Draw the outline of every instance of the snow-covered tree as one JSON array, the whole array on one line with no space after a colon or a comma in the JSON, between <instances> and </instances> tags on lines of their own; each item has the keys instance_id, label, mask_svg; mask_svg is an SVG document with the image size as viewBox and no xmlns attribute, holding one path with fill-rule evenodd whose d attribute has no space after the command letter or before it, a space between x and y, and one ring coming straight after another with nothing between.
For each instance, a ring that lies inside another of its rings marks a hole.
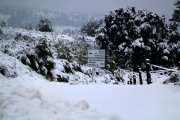
<instances>
[{"instance_id":1,"label":"snow-covered tree","mask_svg":"<svg viewBox=\"0 0 180 120\"><path fill-rule=\"evenodd\" d=\"M0 20L0 27L5 27L6 26L6 22L2 20Z\"/></svg>"},{"instance_id":2,"label":"snow-covered tree","mask_svg":"<svg viewBox=\"0 0 180 120\"><path fill-rule=\"evenodd\" d=\"M82 28L81 27L81 32L85 34L86 35L94 37L96 35L98 28L102 25L103 21L101 20L99 20L91 19L88 23L84 24Z\"/></svg>"},{"instance_id":3,"label":"snow-covered tree","mask_svg":"<svg viewBox=\"0 0 180 120\"><path fill-rule=\"evenodd\" d=\"M3 32L0 28L0 37L3 33Z\"/></svg>"},{"instance_id":4,"label":"snow-covered tree","mask_svg":"<svg viewBox=\"0 0 180 120\"><path fill-rule=\"evenodd\" d=\"M47 19L41 19L38 25L37 26L37 30L41 31L42 32L53 32L53 27L52 29L51 21L50 21Z\"/></svg>"},{"instance_id":5,"label":"snow-covered tree","mask_svg":"<svg viewBox=\"0 0 180 120\"><path fill-rule=\"evenodd\" d=\"M171 20L170 18L171 24L170 25L171 29L176 30L177 30L180 25L180 0L175 0L174 4L175 6L175 7Z\"/></svg>"},{"instance_id":6,"label":"snow-covered tree","mask_svg":"<svg viewBox=\"0 0 180 120\"><path fill-rule=\"evenodd\" d=\"M99 45L102 49L106 49L107 53L107 58L111 57L112 59L109 61L116 63L117 66L131 69L140 67L144 63L146 58L149 58L152 63L156 64L160 64L163 51L160 51L160 47L161 43L167 43L168 35L168 28L166 24L165 23L165 18L160 16L155 13L143 10L137 10L133 7L125 9L121 8L114 11L116 12L110 12L110 14L105 16L104 22L105 22L104 28L102 28L101 33L98 34L96 38Z\"/></svg>"}]
</instances>

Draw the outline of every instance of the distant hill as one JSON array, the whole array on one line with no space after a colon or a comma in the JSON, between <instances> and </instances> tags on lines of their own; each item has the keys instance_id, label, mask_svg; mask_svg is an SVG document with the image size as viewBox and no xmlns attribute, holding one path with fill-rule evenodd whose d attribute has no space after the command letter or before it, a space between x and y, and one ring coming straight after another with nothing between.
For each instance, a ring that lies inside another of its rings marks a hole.
<instances>
[{"instance_id":1,"label":"distant hill","mask_svg":"<svg viewBox=\"0 0 180 120\"><path fill-rule=\"evenodd\" d=\"M13 27L23 27L30 26L34 28L38 23L40 19L45 18L47 18L52 22L53 26L64 26L79 27L81 26L88 21L91 17L89 16L84 15L80 14L72 13L67 13L56 11L41 9L20 8L17 7L12 6L14 7L1 7L0 10L0 20L6 21L7 24Z\"/></svg>"}]
</instances>

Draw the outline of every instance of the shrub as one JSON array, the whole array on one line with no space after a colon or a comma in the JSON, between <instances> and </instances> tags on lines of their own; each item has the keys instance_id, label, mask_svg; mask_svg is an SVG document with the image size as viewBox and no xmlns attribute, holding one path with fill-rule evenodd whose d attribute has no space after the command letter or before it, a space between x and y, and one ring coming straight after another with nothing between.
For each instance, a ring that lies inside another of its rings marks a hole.
<instances>
[{"instance_id":1,"label":"shrub","mask_svg":"<svg viewBox=\"0 0 180 120\"><path fill-rule=\"evenodd\" d=\"M59 82L63 82L68 83L69 82L68 79L59 75L57 75L57 81Z\"/></svg>"},{"instance_id":2,"label":"shrub","mask_svg":"<svg viewBox=\"0 0 180 120\"><path fill-rule=\"evenodd\" d=\"M81 32L85 34L86 35L94 37L97 33L97 31L103 23L103 21L101 20L97 20L91 19L90 21L81 28Z\"/></svg>"},{"instance_id":3,"label":"shrub","mask_svg":"<svg viewBox=\"0 0 180 120\"><path fill-rule=\"evenodd\" d=\"M0 28L0 40L2 35L3 35L3 32Z\"/></svg>"},{"instance_id":4,"label":"shrub","mask_svg":"<svg viewBox=\"0 0 180 120\"><path fill-rule=\"evenodd\" d=\"M43 19L41 20L40 20L39 24L37 26L37 30L41 31L42 32L53 32L53 29L51 23L48 19Z\"/></svg>"},{"instance_id":5,"label":"shrub","mask_svg":"<svg viewBox=\"0 0 180 120\"><path fill-rule=\"evenodd\" d=\"M7 77L12 77L13 78L17 77L17 74L14 69L3 65L0 65L0 74L1 74Z\"/></svg>"},{"instance_id":6,"label":"shrub","mask_svg":"<svg viewBox=\"0 0 180 120\"><path fill-rule=\"evenodd\" d=\"M180 85L180 73L178 72L173 72L170 77L170 78L165 81L164 80L164 84L173 83L178 83L178 81Z\"/></svg>"},{"instance_id":7,"label":"shrub","mask_svg":"<svg viewBox=\"0 0 180 120\"><path fill-rule=\"evenodd\" d=\"M1 28L0 31L0 35L4 33L3 32Z\"/></svg>"},{"instance_id":8,"label":"shrub","mask_svg":"<svg viewBox=\"0 0 180 120\"><path fill-rule=\"evenodd\" d=\"M35 50L35 54L33 54L31 53L21 57L21 62L24 64L28 65L35 71L39 73L44 76L51 81L53 80L53 75L51 71L52 71L52 68L53 70L55 65L54 62L50 59L52 58L52 54L49 48L45 39L41 39L39 43L36 45Z\"/></svg>"}]
</instances>

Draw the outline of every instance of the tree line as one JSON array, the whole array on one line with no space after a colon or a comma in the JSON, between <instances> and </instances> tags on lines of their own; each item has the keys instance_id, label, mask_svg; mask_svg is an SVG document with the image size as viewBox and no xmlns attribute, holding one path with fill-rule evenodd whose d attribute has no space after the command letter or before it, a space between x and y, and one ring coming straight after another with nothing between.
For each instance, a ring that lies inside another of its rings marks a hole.
<instances>
[{"instance_id":1,"label":"tree line","mask_svg":"<svg viewBox=\"0 0 180 120\"><path fill-rule=\"evenodd\" d=\"M171 19L170 20L170 25L166 24L164 16L160 16L153 12L145 10L138 10L134 7L129 7L126 9L120 8L114 11L109 13L109 15L106 15L102 23L102 20L92 20L82 27L81 31L87 35L96 37L96 41L100 49L106 49L106 68L113 70L119 67L127 69L134 70L138 71L138 68L145 66L145 59L149 59L152 64L160 65L167 67L174 67L178 66L180 59L180 34L179 30L180 22L180 0L176 0L174 4L175 5L175 9Z\"/></svg>"}]
</instances>

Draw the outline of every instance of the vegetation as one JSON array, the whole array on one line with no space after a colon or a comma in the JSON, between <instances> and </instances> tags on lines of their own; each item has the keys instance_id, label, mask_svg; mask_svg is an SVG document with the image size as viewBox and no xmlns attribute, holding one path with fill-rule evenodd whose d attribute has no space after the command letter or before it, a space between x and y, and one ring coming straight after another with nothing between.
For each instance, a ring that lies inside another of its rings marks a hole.
<instances>
[{"instance_id":1,"label":"vegetation","mask_svg":"<svg viewBox=\"0 0 180 120\"><path fill-rule=\"evenodd\" d=\"M0 28L0 36L3 35L3 32Z\"/></svg>"},{"instance_id":2,"label":"vegetation","mask_svg":"<svg viewBox=\"0 0 180 120\"><path fill-rule=\"evenodd\" d=\"M92 19L84 25L83 26L81 29L81 32L85 34L86 35L93 37L95 37L96 33L97 35L97 31L100 27L101 25L102 27L103 21L101 20L96 20Z\"/></svg>"},{"instance_id":3,"label":"vegetation","mask_svg":"<svg viewBox=\"0 0 180 120\"><path fill-rule=\"evenodd\" d=\"M175 9L173 13L171 20L170 18L171 24L170 25L171 29L176 30L178 30L178 28L180 25L180 0L175 0L174 5L175 5Z\"/></svg>"},{"instance_id":4,"label":"vegetation","mask_svg":"<svg viewBox=\"0 0 180 120\"><path fill-rule=\"evenodd\" d=\"M172 40L177 41L179 37L179 32L175 35L170 34L173 30L168 29L168 25L166 25L164 16L161 17L155 13L143 10L137 10L133 7L125 9L127 10L121 8L116 10L108 15L106 15L104 20L105 24L101 31L96 38L97 42L101 49L105 49L107 52L107 60L112 63L106 65L108 69L119 67L129 69L133 69L138 70L139 67L144 66L146 58L150 59L151 63L158 65L163 65L168 67L173 66L175 57L171 54L174 54L169 46L169 39L174 39Z\"/></svg>"},{"instance_id":5,"label":"vegetation","mask_svg":"<svg viewBox=\"0 0 180 120\"><path fill-rule=\"evenodd\" d=\"M41 31L42 32L53 32L52 23L47 19L42 19L38 22L40 23L37 25L37 30Z\"/></svg>"}]
</instances>

